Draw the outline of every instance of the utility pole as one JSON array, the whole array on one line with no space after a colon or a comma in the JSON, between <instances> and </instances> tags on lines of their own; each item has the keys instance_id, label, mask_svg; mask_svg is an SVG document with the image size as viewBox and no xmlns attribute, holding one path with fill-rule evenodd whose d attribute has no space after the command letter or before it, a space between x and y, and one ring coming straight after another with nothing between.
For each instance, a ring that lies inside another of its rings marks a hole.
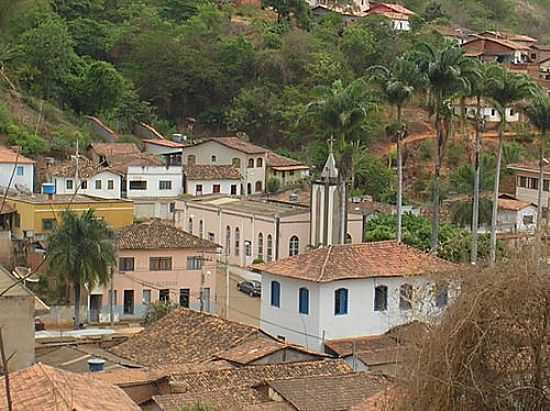
<instances>
[{"instance_id":1,"label":"utility pole","mask_svg":"<svg viewBox=\"0 0 550 411\"><path fill-rule=\"evenodd\" d=\"M0 353L2 362L2 366L4 373L5 382L6 396L8 407L8 411L13 411L13 407L11 395L10 386L8 366L8 361L6 358L5 352L2 332L2 328L0 326Z\"/></svg>"},{"instance_id":2,"label":"utility pole","mask_svg":"<svg viewBox=\"0 0 550 411\"><path fill-rule=\"evenodd\" d=\"M226 306L226 319L229 319L229 312L230 296L229 298L230 287L229 282L230 284L230 273L228 259L227 253L225 256L225 266L226 286L226 302L225 300Z\"/></svg>"},{"instance_id":3,"label":"utility pole","mask_svg":"<svg viewBox=\"0 0 550 411\"><path fill-rule=\"evenodd\" d=\"M110 271L111 276L110 281L109 305L110 311L110 323L111 327L114 327L114 312L113 314L114 309L113 305L114 293L114 282L113 278L114 274L114 270L113 266L111 266Z\"/></svg>"}]
</instances>

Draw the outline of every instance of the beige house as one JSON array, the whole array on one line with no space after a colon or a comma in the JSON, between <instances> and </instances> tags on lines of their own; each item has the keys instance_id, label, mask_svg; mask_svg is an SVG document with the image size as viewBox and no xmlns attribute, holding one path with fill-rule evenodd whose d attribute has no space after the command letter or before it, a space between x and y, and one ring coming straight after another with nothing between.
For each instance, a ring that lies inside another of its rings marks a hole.
<instances>
[{"instance_id":1,"label":"beige house","mask_svg":"<svg viewBox=\"0 0 550 411\"><path fill-rule=\"evenodd\" d=\"M267 180L271 177L277 178L280 182L282 187L297 184L310 176L310 167L296 160L271 152L269 152L267 156Z\"/></svg>"},{"instance_id":2,"label":"beige house","mask_svg":"<svg viewBox=\"0 0 550 411\"><path fill-rule=\"evenodd\" d=\"M530 163L518 163L509 165L508 168L513 171L516 177L516 184L515 195L516 199L529 204L537 204L538 200L539 176L539 168L535 161ZM544 167L544 174L542 200L543 210L548 207L550 199L550 165L546 164Z\"/></svg>"}]
</instances>

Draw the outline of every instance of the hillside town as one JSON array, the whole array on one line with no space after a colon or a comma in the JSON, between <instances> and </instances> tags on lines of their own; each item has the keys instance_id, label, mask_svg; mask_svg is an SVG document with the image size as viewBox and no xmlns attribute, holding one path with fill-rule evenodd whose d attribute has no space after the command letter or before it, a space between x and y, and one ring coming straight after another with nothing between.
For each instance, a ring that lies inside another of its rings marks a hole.
<instances>
[{"instance_id":1,"label":"hillside town","mask_svg":"<svg viewBox=\"0 0 550 411\"><path fill-rule=\"evenodd\" d=\"M0 48L0 411L292 411L405 411L550 410L550 272L548 254L550 215L550 34L537 38L490 24L454 19L445 3L431 2L420 12L412 2L385 3L371 0L215 1L49 1L4 3L0 0L0 29L12 23ZM186 64L169 67L176 53Z\"/></svg>"}]
</instances>

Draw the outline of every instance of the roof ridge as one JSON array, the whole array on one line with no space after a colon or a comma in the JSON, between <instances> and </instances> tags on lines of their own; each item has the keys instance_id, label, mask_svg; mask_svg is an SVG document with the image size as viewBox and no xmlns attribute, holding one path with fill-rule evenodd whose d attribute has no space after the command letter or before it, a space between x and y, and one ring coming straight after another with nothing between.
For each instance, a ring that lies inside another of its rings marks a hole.
<instances>
[{"instance_id":1,"label":"roof ridge","mask_svg":"<svg viewBox=\"0 0 550 411\"><path fill-rule=\"evenodd\" d=\"M319 282L322 281L323 275L324 277L326 267L328 263L332 248L332 246L328 246L328 251L320 271L320 274L318 280Z\"/></svg>"}]
</instances>

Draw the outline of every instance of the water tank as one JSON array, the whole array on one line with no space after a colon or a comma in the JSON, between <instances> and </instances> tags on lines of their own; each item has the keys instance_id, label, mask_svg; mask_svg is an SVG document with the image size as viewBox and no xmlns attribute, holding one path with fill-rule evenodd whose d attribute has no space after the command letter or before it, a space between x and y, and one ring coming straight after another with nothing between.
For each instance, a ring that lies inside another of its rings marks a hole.
<instances>
[{"instance_id":1,"label":"water tank","mask_svg":"<svg viewBox=\"0 0 550 411\"><path fill-rule=\"evenodd\" d=\"M92 372L99 372L104 370L105 360L100 358L92 358L88 360L89 371Z\"/></svg>"},{"instance_id":2,"label":"water tank","mask_svg":"<svg viewBox=\"0 0 550 411\"><path fill-rule=\"evenodd\" d=\"M55 194L55 184L53 183L43 183L42 186L42 193L51 195Z\"/></svg>"}]
</instances>

